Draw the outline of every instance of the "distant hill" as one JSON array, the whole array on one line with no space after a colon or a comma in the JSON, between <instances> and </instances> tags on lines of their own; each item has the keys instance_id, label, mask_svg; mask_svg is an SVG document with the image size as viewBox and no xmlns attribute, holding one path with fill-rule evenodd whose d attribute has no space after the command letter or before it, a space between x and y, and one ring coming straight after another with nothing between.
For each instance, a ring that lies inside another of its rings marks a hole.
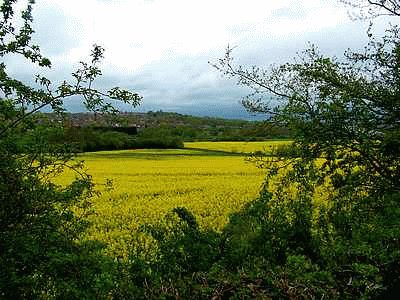
<instances>
[{"instance_id":1,"label":"distant hill","mask_svg":"<svg viewBox=\"0 0 400 300\"><path fill-rule=\"evenodd\" d=\"M150 137L164 135L178 137L185 141L202 140L258 140L276 138L289 138L289 131L285 128L280 128L267 121L252 121L207 117L201 117L170 112L156 111L150 111L146 113L134 112L122 112L116 115L105 115L90 113L69 113L63 121L67 126L74 127L91 127L111 130L129 133L136 133L141 136ZM55 121L55 115L49 114L44 114L51 120ZM131 128L137 128L132 131Z\"/></svg>"}]
</instances>

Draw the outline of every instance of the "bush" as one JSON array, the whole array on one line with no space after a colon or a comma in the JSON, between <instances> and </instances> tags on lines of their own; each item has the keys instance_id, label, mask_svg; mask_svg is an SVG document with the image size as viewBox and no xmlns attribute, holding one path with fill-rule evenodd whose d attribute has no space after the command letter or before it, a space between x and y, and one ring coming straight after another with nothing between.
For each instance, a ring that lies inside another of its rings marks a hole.
<instances>
[{"instance_id":1,"label":"bush","mask_svg":"<svg viewBox=\"0 0 400 300\"><path fill-rule=\"evenodd\" d=\"M86 152L108 150L139 149L143 149L147 148L154 149L169 149L184 148L183 142L180 138L162 135L146 137L148 136L130 135L125 133L112 131L113 130L100 130L89 127L85 127L83 128L71 128L66 130L64 136L60 134L58 142L67 141L74 144L80 152Z\"/></svg>"}]
</instances>

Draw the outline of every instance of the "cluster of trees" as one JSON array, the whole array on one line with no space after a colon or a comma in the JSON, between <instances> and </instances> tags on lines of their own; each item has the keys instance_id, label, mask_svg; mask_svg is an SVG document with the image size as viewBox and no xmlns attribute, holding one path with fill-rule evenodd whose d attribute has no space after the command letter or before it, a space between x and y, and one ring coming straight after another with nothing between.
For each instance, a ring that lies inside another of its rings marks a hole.
<instances>
[{"instance_id":1,"label":"cluster of trees","mask_svg":"<svg viewBox=\"0 0 400 300\"><path fill-rule=\"evenodd\" d=\"M263 121L252 121L204 117L199 117L159 111L157 112L151 112L133 117L136 123L140 125L142 131L156 132L158 128L168 135L179 137L186 141L241 141L260 140L276 138L288 138L290 135L287 129L283 127L278 127L267 120Z\"/></svg>"},{"instance_id":2,"label":"cluster of trees","mask_svg":"<svg viewBox=\"0 0 400 300\"><path fill-rule=\"evenodd\" d=\"M157 136L169 136L178 138L184 141L257 141L271 139L286 139L290 138L290 133L286 128L274 126L275 125L268 122L254 122L238 121L246 124L245 126L231 127L227 124L215 126L211 125L197 127L190 124L172 126L169 124L163 124L156 127L150 127L139 130L138 136L156 137ZM224 120L220 120L222 124Z\"/></svg>"},{"instance_id":3,"label":"cluster of trees","mask_svg":"<svg viewBox=\"0 0 400 300\"><path fill-rule=\"evenodd\" d=\"M38 127L15 137L16 145L15 152L23 153L26 149L26 145L34 143L39 133L42 140L52 145L61 147L63 145L68 144L72 152L87 152L113 150L136 149L178 149L184 147L183 141L178 137L168 135L157 135L151 136L133 135L106 129L100 129L91 127L75 128L68 127L66 128L57 128L38 126Z\"/></svg>"},{"instance_id":4,"label":"cluster of trees","mask_svg":"<svg viewBox=\"0 0 400 300\"><path fill-rule=\"evenodd\" d=\"M67 142L73 144L79 152L84 152L108 150L137 149L176 149L184 147L183 140L179 137L173 135L168 132L165 133L161 130L157 130L152 134L143 134L146 132L141 132L136 135L132 135L107 129L98 129L91 127L84 127L82 128L66 128L63 134L59 137L58 142Z\"/></svg>"},{"instance_id":5,"label":"cluster of trees","mask_svg":"<svg viewBox=\"0 0 400 300\"><path fill-rule=\"evenodd\" d=\"M281 139L290 137L288 129L268 121L255 122L204 117L196 117L174 113L156 112L134 113L113 114L113 116L96 116L96 120L92 120L94 115L86 114L65 114L61 119L53 114L44 114L38 113L33 116L35 125L18 138L20 148L24 149L23 145L27 144L38 131L42 132L43 138L47 138L49 143L61 144L68 143L72 145L76 151L81 152L112 150L154 148L159 149L184 148L184 141L253 141L269 139ZM75 125L73 121L79 121L80 126ZM56 124L64 124L61 126L53 126Z\"/></svg>"},{"instance_id":6,"label":"cluster of trees","mask_svg":"<svg viewBox=\"0 0 400 300\"><path fill-rule=\"evenodd\" d=\"M94 46L91 61L73 74L75 82L53 88L47 78L37 77L38 87L31 87L9 76L4 63L0 64L0 88L3 94L0 103L0 220L0 297L33 299L66 298L70 299L125 298L309 298L394 298L399 295L400 271L400 38L398 26L390 25L382 38L369 32L370 41L362 52L347 51L342 59L325 57L314 46L303 52L295 62L268 69L233 65L231 48L215 65L221 72L238 79L239 83L254 89L258 99L247 98L242 102L249 110L274 114L272 121L290 128L295 142L288 148L278 149L273 157L254 157L255 162L266 168L267 176L260 198L232 216L222 233L201 230L192 214L183 208L175 208L163 224L143 227L143 232L151 235L158 242L157 253L148 257L144 248L132 247L130 260L120 261L101 255L101 243L78 243L78 237L87 225L84 217L90 207L90 198L95 192L90 176L83 172L80 164L70 163L74 154L70 146L47 142L47 137L39 127L28 131L35 124L30 121L34 112L49 104L55 112L62 113L62 100L71 95L82 94L88 109L98 111L112 111L105 98L119 99L137 105L140 98L137 94L116 88L104 93L91 89L91 83L100 73L97 65L103 54L102 47ZM51 64L30 41L32 30L31 3L22 14L22 23L14 19L15 0L4 0L1 5L0 56L21 55L34 64L47 67ZM387 14L397 18L400 14L400 1L360 1L347 1L366 14ZM66 187L54 184L51 179L66 167L76 169L77 179ZM29 131L32 136L20 145L17 141ZM323 186L323 199L317 202L315 197Z\"/></svg>"},{"instance_id":7,"label":"cluster of trees","mask_svg":"<svg viewBox=\"0 0 400 300\"><path fill-rule=\"evenodd\" d=\"M90 114L67 114L65 122L70 128L71 135L97 130L101 132L112 131L120 132L132 135L136 135L136 144L146 146L146 143L138 143L143 139L150 139L154 141L158 138L168 137L169 140L194 141L251 141L271 139L281 139L290 138L290 133L288 129L267 120L263 121L252 121L193 116L161 111L155 112L150 111L146 113L120 113L115 115L111 118L106 116L94 116ZM45 114L38 117L43 123L46 117L52 122L56 121L56 116ZM160 141L159 145L169 144ZM96 140L92 139L89 143L93 144ZM89 139L91 135L86 135ZM153 143L149 143L149 148Z\"/></svg>"}]
</instances>

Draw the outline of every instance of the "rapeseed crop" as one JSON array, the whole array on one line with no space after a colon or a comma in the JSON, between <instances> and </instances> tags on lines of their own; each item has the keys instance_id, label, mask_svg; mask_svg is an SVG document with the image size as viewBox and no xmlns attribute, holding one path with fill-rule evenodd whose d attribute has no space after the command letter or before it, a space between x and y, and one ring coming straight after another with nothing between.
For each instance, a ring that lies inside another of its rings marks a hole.
<instances>
[{"instance_id":1,"label":"rapeseed crop","mask_svg":"<svg viewBox=\"0 0 400 300\"><path fill-rule=\"evenodd\" d=\"M185 207L195 215L201 227L207 229L221 230L228 220L230 214L241 209L245 204L257 197L264 179L264 171L258 168L252 163L246 162L246 155L238 155L207 150L182 149L178 150L149 150L109 151L86 153L79 157L84 160L89 173L99 188L101 195L92 199L92 206L94 213L87 217L91 225L87 231L84 239L104 241L107 246L106 252L113 255L126 257L128 247L138 239L147 239L138 231L141 224L153 224L160 221L164 216L174 208L179 206ZM234 144L221 142L212 144L222 149L226 149ZM107 181L112 183L113 188L109 189L104 185ZM65 181L69 180L71 176L67 174L60 180ZM248 150L252 143L247 143ZM238 147L242 147L242 143L238 143Z\"/></svg>"}]
</instances>

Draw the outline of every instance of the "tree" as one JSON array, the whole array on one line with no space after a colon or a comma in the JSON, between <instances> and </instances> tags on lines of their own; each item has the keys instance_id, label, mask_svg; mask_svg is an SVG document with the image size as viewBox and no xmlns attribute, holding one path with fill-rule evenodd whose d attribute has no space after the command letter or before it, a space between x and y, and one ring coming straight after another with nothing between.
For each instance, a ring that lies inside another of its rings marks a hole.
<instances>
[{"instance_id":1,"label":"tree","mask_svg":"<svg viewBox=\"0 0 400 300\"><path fill-rule=\"evenodd\" d=\"M51 68L51 61L41 54L39 46L32 43L31 38L34 31L32 25L32 8L34 1L30 0L19 18L16 14L16 0L3 0L0 8L0 56L2 60L0 67L0 153L1 157L0 168L0 280L0 298L95 298L97 293L109 283L104 279L101 284L96 283L101 274L102 262L93 255L92 246L77 244L77 237L86 225L82 218L89 208L91 196L95 194L94 186L89 175L84 172L82 163L72 160L75 156L72 146L61 143L48 143L50 137L63 129L59 122L51 122L42 126L43 119L38 120L36 112L47 106L62 119L64 111L63 105L69 97L80 95L87 109L99 113L116 112L109 99L121 101L136 106L142 98L136 93L115 87L105 93L93 88L93 81L102 74L98 66L103 56L104 48L94 44L90 63L82 62L80 68L72 74L72 82L64 81L60 86L53 86L49 79L40 75L35 76L36 86L30 86L8 75L5 60L11 56L22 56L26 62L45 68ZM67 167L75 170L76 178L69 185L61 186L54 183L54 177L63 172Z\"/></svg>"},{"instance_id":2,"label":"tree","mask_svg":"<svg viewBox=\"0 0 400 300\"><path fill-rule=\"evenodd\" d=\"M398 270L400 259L398 249L400 242L400 72L400 36L398 26L390 26L383 37L374 36L370 27L368 34L370 41L362 52L347 51L342 58L323 56L314 45L301 53L294 62L268 68L236 66L229 46L225 56L213 65L225 75L237 79L239 84L252 88L252 93L241 101L249 111L268 114L273 122L287 126L293 134L294 142L288 147L277 148L274 157L252 157L256 162L266 168L267 176L264 192L271 196L266 204L264 237L265 243L271 246L270 240L281 234L280 243L283 254L278 260L284 264L299 255L318 265L317 269L329 271L335 279L335 290L339 292L340 297L359 296L370 297L396 295L400 274ZM353 1L354 5L363 9L364 2L373 16L385 14L398 17L398 1ZM296 282L288 283L296 286Z\"/></svg>"},{"instance_id":3,"label":"tree","mask_svg":"<svg viewBox=\"0 0 400 300\"><path fill-rule=\"evenodd\" d=\"M353 8L352 17L365 19L366 18L374 18L380 16L400 16L400 2L397 0L339 0L344 4Z\"/></svg>"}]
</instances>

